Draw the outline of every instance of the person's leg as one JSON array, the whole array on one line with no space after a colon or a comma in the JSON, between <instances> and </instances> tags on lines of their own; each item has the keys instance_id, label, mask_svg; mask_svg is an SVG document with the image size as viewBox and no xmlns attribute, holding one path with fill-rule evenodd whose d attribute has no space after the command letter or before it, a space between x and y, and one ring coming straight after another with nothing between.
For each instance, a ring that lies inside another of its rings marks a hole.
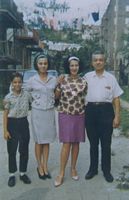
<instances>
[{"instance_id":1,"label":"person's leg","mask_svg":"<svg viewBox=\"0 0 129 200\"><path fill-rule=\"evenodd\" d=\"M114 115L113 110L111 105L105 105L103 110L103 114L101 118L100 124L101 124L100 134L101 148L101 167L105 178L108 182L112 182L113 181L113 177L110 172L111 172L111 144L113 128L113 119Z\"/></svg>"},{"instance_id":2,"label":"person's leg","mask_svg":"<svg viewBox=\"0 0 129 200\"><path fill-rule=\"evenodd\" d=\"M110 173L111 167L111 142L112 138L113 126L112 127L113 123L113 119L112 116L108 117L107 115L106 117L106 109L105 111L105 118L102 118L101 121L100 137L101 143L101 167L103 172L106 173Z\"/></svg>"},{"instance_id":3,"label":"person's leg","mask_svg":"<svg viewBox=\"0 0 129 200\"><path fill-rule=\"evenodd\" d=\"M7 143L8 158L8 161L9 173L14 173L18 170L17 169L16 154L18 145L18 141L16 138L12 138L8 140Z\"/></svg>"},{"instance_id":4,"label":"person's leg","mask_svg":"<svg viewBox=\"0 0 129 200\"><path fill-rule=\"evenodd\" d=\"M93 105L94 106L90 105L86 107L85 116L85 122L87 134L88 140L89 138L90 148L90 163L89 172L94 173L92 174L97 173L98 169L98 150L99 140L98 127L97 120L99 116L99 113L97 112L97 108Z\"/></svg>"},{"instance_id":5,"label":"person's leg","mask_svg":"<svg viewBox=\"0 0 129 200\"><path fill-rule=\"evenodd\" d=\"M102 170L104 173L104 174L108 173L106 174L110 173L111 169L111 133L108 134L108 131L106 135L104 132L103 137L101 137L101 166Z\"/></svg>"},{"instance_id":6,"label":"person's leg","mask_svg":"<svg viewBox=\"0 0 129 200\"><path fill-rule=\"evenodd\" d=\"M20 160L19 166L19 170L21 173L25 173L27 171L27 167L29 156L29 142L30 138L29 127L27 119L25 118L26 119L21 119L21 122L17 125L19 125L18 130L19 128L19 149L20 157L19 162Z\"/></svg>"},{"instance_id":7,"label":"person's leg","mask_svg":"<svg viewBox=\"0 0 129 200\"><path fill-rule=\"evenodd\" d=\"M11 187L15 186L16 182L15 176L15 172L17 171L16 153L17 152L18 142L17 133L15 125L15 121L11 119L11 121L9 118L8 123L8 130L11 136L11 138L7 141L7 145L8 159L8 169L9 173L8 186Z\"/></svg>"},{"instance_id":8,"label":"person's leg","mask_svg":"<svg viewBox=\"0 0 129 200\"><path fill-rule=\"evenodd\" d=\"M64 143L62 147L60 159L60 173L59 173L61 177L64 177L65 173L65 170L67 162L69 157L71 145L70 143Z\"/></svg>"},{"instance_id":9,"label":"person's leg","mask_svg":"<svg viewBox=\"0 0 129 200\"><path fill-rule=\"evenodd\" d=\"M71 147L71 143L63 143L62 150L61 148L60 161L60 171L58 176L56 177L55 184L56 187L61 185L63 182L63 177L64 179L66 165L69 157Z\"/></svg>"},{"instance_id":10,"label":"person's leg","mask_svg":"<svg viewBox=\"0 0 129 200\"><path fill-rule=\"evenodd\" d=\"M74 143L72 144L71 155L71 175L72 177L76 177L75 180L77 178L78 179L77 173L76 166L77 161L79 152L79 143Z\"/></svg>"},{"instance_id":11,"label":"person's leg","mask_svg":"<svg viewBox=\"0 0 129 200\"><path fill-rule=\"evenodd\" d=\"M28 123L27 118L21 118L23 119L19 119L17 125L18 125L17 130L18 128L19 138L19 152L20 156L19 163L20 179L20 180L24 182L22 183L28 184L32 183L31 182L30 178L26 175L27 168L29 155L29 142L30 138L29 127Z\"/></svg>"},{"instance_id":12,"label":"person's leg","mask_svg":"<svg viewBox=\"0 0 129 200\"><path fill-rule=\"evenodd\" d=\"M18 135L16 128L16 124L15 120L11 119L8 119L8 130L11 136L11 138L7 141L7 145L8 159L8 163L9 173L14 173L18 170L17 169L16 155L18 144L18 138L17 133Z\"/></svg>"},{"instance_id":13,"label":"person's leg","mask_svg":"<svg viewBox=\"0 0 129 200\"><path fill-rule=\"evenodd\" d=\"M43 144L43 166L42 166L45 174L49 173L48 172L48 164L49 150L49 146L51 145L47 144Z\"/></svg>"},{"instance_id":14,"label":"person's leg","mask_svg":"<svg viewBox=\"0 0 129 200\"><path fill-rule=\"evenodd\" d=\"M38 169L36 170L38 170L40 175L43 176L44 175L43 166L42 168L43 164L43 156L42 158L43 154L43 144L41 144L35 143L35 154L38 166Z\"/></svg>"}]
</instances>

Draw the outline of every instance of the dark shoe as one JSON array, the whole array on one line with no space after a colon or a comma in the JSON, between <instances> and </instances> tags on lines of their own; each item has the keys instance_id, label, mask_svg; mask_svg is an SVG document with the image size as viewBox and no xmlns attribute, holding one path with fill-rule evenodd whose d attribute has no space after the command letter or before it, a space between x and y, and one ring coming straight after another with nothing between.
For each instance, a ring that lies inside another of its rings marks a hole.
<instances>
[{"instance_id":1,"label":"dark shoe","mask_svg":"<svg viewBox=\"0 0 129 200\"><path fill-rule=\"evenodd\" d=\"M31 182L30 178L25 174L22 176L20 176L20 180L24 182L22 183L28 184L32 183Z\"/></svg>"},{"instance_id":2,"label":"dark shoe","mask_svg":"<svg viewBox=\"0 0 129 200\"><path fill-rule=\"evenodd\" d=\"M88 171L88 172L85 176L86 181L87 180L91 179L96 175L98 174L97 170L96 172Z\"/></svg>"},{"instance_id":3,"label":"dark shoe","mask_svg":"<svg viewBox=\"0 0 129 200\"><path fill-rule=\"evenodd\" d=\"M15 186L16 182L15 176L11 176L10 178L9 176L8 185L10 187L11 187Z\"/></svg>"},{"instance_id":4,"label":"dark shoe","mask_svg":"<svg viewBox=\"0 0 129 200\"><path fill-rule=\"evenodd\" d=\"M109 174L104 174L104 177L106 181L111 183L111 181L112 183L114 179L112 175L113 174L107 173Z\"/></svg>"},{"instance_id":5,"label":"dark shoe","mask_svg":"<svg viewBox=\"0 0 129 200\"><path fill-rule=\"evenodd\" d=\"M49 179L51 179L52 178L50 173L48 171L46 174L45 172L45 177Z\"/></svg>"},{"instance_id":6,"label":"dark shoe","mask_svg":"<svg viewBox=\"0 0 129 200\"><path fill-rule=\"evenodd\" d=\"M45 175L41 175L38 168L37 167L37 171L39 178L45 180L46 179L46 175L44 174Z\"/></svg>"}]
</instances>

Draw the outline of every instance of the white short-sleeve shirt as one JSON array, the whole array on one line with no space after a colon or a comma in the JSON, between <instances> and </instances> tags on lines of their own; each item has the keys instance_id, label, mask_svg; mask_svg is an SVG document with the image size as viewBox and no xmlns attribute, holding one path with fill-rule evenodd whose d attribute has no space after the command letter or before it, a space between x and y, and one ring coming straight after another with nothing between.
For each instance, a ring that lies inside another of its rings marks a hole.
<instances>
[{"instance_id":1,"label":"white short-sleeve shirt","mask_svg":"<svg viewBox=\"0 0 129 200\"><path fill-rule=\"evenodd\" d=\"M111 74L105 71L104 72L101 76L98 76L95 71L91 71L93 72L88 72L88 73L84 75L84 77L86 80L88 84L88 88L86 98L86 103L89 102L112 102L115 97L119 97L123 92L123 91L120 87L115 77Z\"/></svg>"}]
</instances>

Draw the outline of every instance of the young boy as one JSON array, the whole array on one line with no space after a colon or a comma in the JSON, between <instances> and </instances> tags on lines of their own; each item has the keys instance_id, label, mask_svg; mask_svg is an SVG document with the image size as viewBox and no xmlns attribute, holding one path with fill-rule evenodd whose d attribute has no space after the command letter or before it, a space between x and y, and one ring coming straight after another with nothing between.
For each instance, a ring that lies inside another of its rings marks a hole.
<instances>
[{"instance_id":1,"label":"young boy","mask_svg":"<svg viewBox=\"0 0 129 200\"><path fill-rule=\"evenodd\" d=\"M15 186L16 182L15 173L17 170L16 153L18 148L20 155L19 162L20 180L24 182L22 183L29 184L31 183L31 181L27 175L25 174L27 169L28 159L29 140L30 140L29 126L27 118L29 108L29 104L31 100L31 98L28 92L22 90L22 85L23 79L22 75L18 73L13 73L11 81L12 91L7 94L4 99L4 110L3 114L4 138L7 142L8 162L8 166L10 175L9 178L8 182L8 186L12 187Z\"/></svg>"}]
</instances>

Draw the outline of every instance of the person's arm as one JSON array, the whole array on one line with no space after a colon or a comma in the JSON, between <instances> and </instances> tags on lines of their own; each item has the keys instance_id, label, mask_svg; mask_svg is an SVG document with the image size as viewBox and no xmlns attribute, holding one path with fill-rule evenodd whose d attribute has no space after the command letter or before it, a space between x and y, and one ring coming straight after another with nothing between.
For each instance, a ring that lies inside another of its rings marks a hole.
<instances>
[{"instance_id":1,"label":"person's arm","mask_svg":"<svg viewBox=\"0 0 129 200\"><path fill-rule=\"evenodd\" d=\"M57 85L55 89L55 99L59 99L61 95L61 87L60 87L64 80L65 76L63 74L59 76L57 80Z\"/></svg>"},{"instance_id":2,"label":"person's arm","mask_svg":"<svg viewBox=\"0 0 129 200\"><path fill-rule=\"evenodd\" d=\"M120 123L120 99L121 98L117 97L113 99L113 103L114 107L115 115L113 122L113 128L115 128L119 127Z\"/></svg>"},{"instance_id":3,"label":"person's arm","mask_svg":"<svg viewBox=\"0 0 129 200\"><path fill-rule=\"evenodd\" d=\"M55 89L55 99L59 99L61 95L61 89L59 83Z\"/></svg>"},{"instance_id":4,"label":"person's arm","mask_svg":"<svg viewBox=\"0 0 129 200\"><path fill-rule=\"evenodd\" d=\"M11 138L10 132L9 134L7 127L8 119L8 112L9 112L6 108L3 113L3 127L4 135L4 139L7 140Z\"/></svg>"}]
</instances>

